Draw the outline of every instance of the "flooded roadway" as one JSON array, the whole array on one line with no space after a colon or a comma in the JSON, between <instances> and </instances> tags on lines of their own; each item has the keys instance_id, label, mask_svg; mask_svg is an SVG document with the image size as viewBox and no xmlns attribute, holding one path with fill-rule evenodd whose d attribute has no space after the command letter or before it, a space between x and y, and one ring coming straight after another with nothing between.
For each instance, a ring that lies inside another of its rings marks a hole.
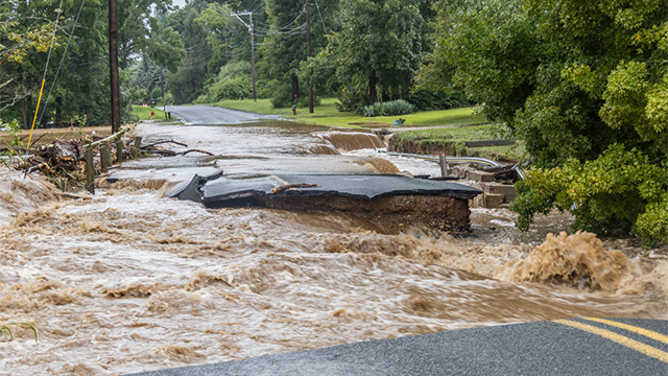
<instances>
[{"instance_id":1,"label":"flooded roadway","mask_svg":"<svg viewBox=\"0 0 668 376\"><path fill-rule=\"evenodd\" d=\"M263 209L207 210L195 203L163 199L164 189L197 173L223 169L226 175L241 177L280 172L361 173L410 171L410 163L386 159L369 148L380 146L374 135L342 132L284 122L220 126L140 125L135 131L146 143L171 139L217 154L215 158L193 154L128 162L116 174L124 180L84 201L60 200L55 189L36 176L24 180L21 173L0 170L0 310L0 322L33 322L42 337L36 344L26 329L16 329L17 340L0 346L0 375L68 374L83 375L113 375L187 365L209 363L376 339L391 338L461 328L585 316L665 318L668 264L662 250L646 251L629 242L603 243L590 234L544 238L551 231L567 230L571 218L557 215L542 217L532 233L520 234L511 227L513 215L503 210L473 210L473 237L453 238L446 234L413 228L400 235L385 235L368 223L340 213L300 213ZM625 252L607 251L611 246Z\"/></svg>"}]
</instances>

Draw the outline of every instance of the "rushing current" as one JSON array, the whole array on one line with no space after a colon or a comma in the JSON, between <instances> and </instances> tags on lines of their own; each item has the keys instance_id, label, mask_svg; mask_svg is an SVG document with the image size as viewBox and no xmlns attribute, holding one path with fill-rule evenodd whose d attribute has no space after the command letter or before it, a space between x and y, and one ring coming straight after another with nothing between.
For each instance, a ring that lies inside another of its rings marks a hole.
<instances>
[{"instance_id":1,"label":"rushing current","mask_svg":"<svg viewBox=\"0 0 668 376\"><path fill-rule=\"evenodd\" d=\"M243 177L278 172L363 173L438 172L438 166L376 153L383 144L372 133L335 131L280 122L230 126L191 126L141 124L133 131L148 143L172 139L214 153L215 157L193 154L127 162L113 173L122 180L78 201L63 196L45 179L35 174L24 177L22 172L0 169L0 324L20 322L34 324L40 336L37 343L27 327L12 326L14 341L0 343L0 375L112 375L231 360L349 343L481 326L585 316L665 318L668 287L668 249L644 250L632 241L601 242L593 233L567 233L572 218L558 213L540 217L531 232L523 234L513 228L514 215L506 210L473 209L471 236L454 236L426 229L410 228L400 235L385 235L369 223L342 213L305 213L253 208L209 210L198 204L165 198L163 192L178 182L188 180L194 172L204 173L222 169L226 175Z\"/></svg>"}]
</instances>

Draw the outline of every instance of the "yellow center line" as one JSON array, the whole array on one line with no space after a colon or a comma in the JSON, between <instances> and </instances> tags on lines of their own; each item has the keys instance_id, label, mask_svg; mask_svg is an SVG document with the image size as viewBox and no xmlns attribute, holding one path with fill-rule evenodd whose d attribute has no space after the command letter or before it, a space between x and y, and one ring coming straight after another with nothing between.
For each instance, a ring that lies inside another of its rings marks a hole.
<instances>
[{"instance_id":1,"label":"yellow center line","mask_svg":"<svg viewBox=\"0 0 668 376\"><path fill-rule=\"evenodd\" d=\"M554 322L573 327L599 336L610 340L624 346L659 360L665 363L668 363L668 353L665 352L643 343L604 329L574 321L568 320L554 320Z\"/></svg>"},{"instance_id":2,"label":"yellow center line","mask_svg":"<svg viewBox=\"0 0 668 376\"><path fill-rule=\"evenodd\" d=\"M605 324L627 330L647 337L663 343L668 344L668 336L652 331L642 328L618 322L610 320L590 317L591 318L586 318L586 320L599 322Z\"/></svg>"}]
</instances>

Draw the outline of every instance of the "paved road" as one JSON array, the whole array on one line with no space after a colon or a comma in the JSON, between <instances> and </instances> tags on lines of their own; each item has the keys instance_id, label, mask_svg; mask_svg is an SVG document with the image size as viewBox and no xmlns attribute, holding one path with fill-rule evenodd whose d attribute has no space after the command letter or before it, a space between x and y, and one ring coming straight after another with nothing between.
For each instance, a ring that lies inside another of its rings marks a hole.
<instances>
[{"instance_id":1,"label":"paved road","mask_svg":"<svg viewBox=\"0 0 668 376\"><path fill-rule=\"evenodd\" d=\"M184 121L187 125L204 124L237 124L267 119L278 119L277 115L264 115L240 111L231 110L222 108L203 105L193 105L191 106L174 106L172 113Z\"/></svg>"},{"instance_id":2,"label":"paved road","mask_svg":"<svg viewBox=\"0 0 668 376\"><path fill-rule=\"evenodd\" d=\"M468 376L511 375L603 375L668 376L668 320L619 319L602 321L574 319L458 330L403 338L356 343L348 345L199 366L172 369L136 374L144 376L259 376L263 375L282 376L391 376L464 375Z\"/></svg>"}]
</instances>

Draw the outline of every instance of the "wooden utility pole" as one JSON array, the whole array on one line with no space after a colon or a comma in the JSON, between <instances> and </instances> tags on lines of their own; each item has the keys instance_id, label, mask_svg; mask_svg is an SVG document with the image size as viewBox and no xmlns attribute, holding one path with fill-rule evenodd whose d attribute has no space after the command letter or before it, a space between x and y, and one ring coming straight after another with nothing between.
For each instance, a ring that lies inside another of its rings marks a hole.
<instances>
[{"instance_id":1,"label":"wooden utility pole","mask_svg":"<svg viewBox=\"0 0 668 376\"><path fill-rule=\"evenodd\" d=\"M111 99L111 110L112 134L117 133L120 129L120 86L118 60L118 43L117 0L109 0L109 47L110 69Z\"/></svg>"},{"instance_id":2,"label":"wooden utility pole","mask_svg":"<svg viewBox=\"0 0 668 376\"><path fill-rule=\"evenodd\" d=\"M246 12L242 13L233 13L230 15L235 17L247 27L250 33L251 41L251 55L252 77L252 82L253 96L255 102L257 100L256 89L256 80L255 59L254 38L253 23L252 12ZM249 15L249 24L247 24L238 16L244 16Z\"/></svg>"},{"instance_id":3,"label":"wooden utility pole","mask_svg":"<svg viewBox=\"0 0 668 376\"><path fill-rule=\"evenodd\" d=\"M250 22L250 28L249 28L251 39L251 59L252 71L253 91L253 95L254 101L257 101L256 88L256 82L255 59L254 37L253 24L252 12L249 12Z\"/></svg>"},{"instance_id":4,"label":"wooden utility pole","mask_svg":"<svg viewBox=\"0 0 668 376\"><path fill-rule=\"evenodd\" d=\"M310 0L306 0L306 11L307 45L307 55L309 58L312 57L311 32L311 28L310 5ZM313 94L313 89L309 82L308 91L309 113L314 113Z\"/></svg>"}]
</instances>

